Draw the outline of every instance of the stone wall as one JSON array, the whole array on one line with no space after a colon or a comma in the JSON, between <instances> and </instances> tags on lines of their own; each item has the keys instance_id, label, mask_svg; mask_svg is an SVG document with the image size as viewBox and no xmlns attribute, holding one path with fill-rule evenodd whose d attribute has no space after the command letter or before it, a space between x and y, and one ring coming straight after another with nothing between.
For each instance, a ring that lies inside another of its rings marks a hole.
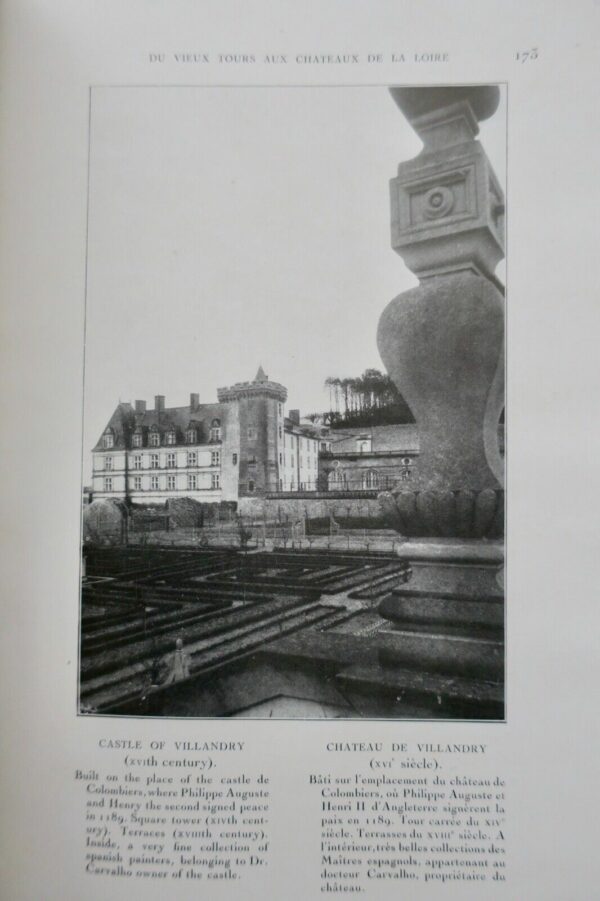
<instances>
[{"instance_id":1,"label":"stone wall","mask_svg":"<svg viewBox=\"0 0 600 901\"><path fill-rule=\"evenodd\" d=\"M382 511L378 498L328 497L321 496L314 498L301 497L297 498L275 498L271 499L253 498L241 498L238 505L238 512L244 517L271 522L287 518L297 519L301 518L316 519L328 518L330 514L345 519L370 519L381 522Z\"/></svg>"}]
</instances>

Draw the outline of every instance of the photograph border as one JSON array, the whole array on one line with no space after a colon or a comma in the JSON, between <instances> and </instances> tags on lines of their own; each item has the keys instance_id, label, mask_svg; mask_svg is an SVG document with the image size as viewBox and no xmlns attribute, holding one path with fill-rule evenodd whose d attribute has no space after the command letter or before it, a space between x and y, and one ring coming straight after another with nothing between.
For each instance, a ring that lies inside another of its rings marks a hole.
<instances>
[{"instance_id":1,"label":"photograph border","mask_svg":"<svg viewBox=\"0 0 600 901\"><path fill-rule=\"evenodd\" d=\"M75 714L78 719L105 719L119 721L137 720L141 721L222 722L234 719L229 716L204 716L138 715L103 713L84 713L80 708L82 617L83 502L82 495L86 449L84 443L85 400L89 271L89 246L93 97L94 89L199 89L203 90L228 89L265 89L270 90L367 88L384 89L409 87L414 88L503 86L506 92L506 103L504 124L506 173L504 189L506 204L504 233L506 237L504 295L504 355L505 371L504 394L505 436L510 434L507 404L510 376L508 347L509 343L508 324L509 271L510 193L509 131L510 113L510 81L505 78L495 81L470 81L394 82L371 82L365 83L343 82L322 84L308 83L283 84L279 83L194 83L144 84L102 83L88 84L87 158L86 210L85 217L85 279L83 303L83 348L81 410L81 459L78 496L80 505L77 639L77 676L75 698ZM402 723L486 726L504 726L508 724L510 673L508 665L508 629L509 615L507 599L509 583L509 522L508 515L509 473L509 440L504 441L504 561L502 571L504 576L503 593L504 625L504 715L502 719L467 718L362 717L247 717L239 715L234 718L237 722L334 724L363 723L393 724Z\"/></svg>"}]
</instances>

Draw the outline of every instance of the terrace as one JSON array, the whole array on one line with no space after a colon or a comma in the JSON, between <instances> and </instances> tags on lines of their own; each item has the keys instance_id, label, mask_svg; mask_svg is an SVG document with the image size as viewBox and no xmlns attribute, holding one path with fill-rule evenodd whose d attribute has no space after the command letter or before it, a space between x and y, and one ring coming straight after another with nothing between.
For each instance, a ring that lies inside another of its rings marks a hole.
<instances>
[{"instance_id":1,"label":"terrace","mask_svg":"<svg viewBox=\"0 0 600 901\"><path fill-rule=\"evenodd\" d=\"M305 711L323 710L332 716L354 717L369 714L374 716L449 715L484 709L497 714L502 690L476 673L471 681L439 670L424 674L418 661L388 670L379 662L379 634L390 625L375 609L406 585L413 566L394 554L332 550L279 550L244 553L231 549L132 548L88 548L87 573L82 592L80 697L81 713L190 716L273 716L273 711L284 716L301 705ZM190 676L168 686L160 682L161 663L181 638L190 663ZM409 629L415 629L420 619L408 610Z\"/></svg>"}]
</instances>

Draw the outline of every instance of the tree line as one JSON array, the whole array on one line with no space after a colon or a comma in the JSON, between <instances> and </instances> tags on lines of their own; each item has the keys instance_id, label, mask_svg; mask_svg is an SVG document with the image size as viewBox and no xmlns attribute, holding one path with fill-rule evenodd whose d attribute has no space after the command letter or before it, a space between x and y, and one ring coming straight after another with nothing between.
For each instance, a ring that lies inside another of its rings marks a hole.
<instances>
[{"instance_id":1,"label":"tree line","mask_svg":"<svg viewBox=\"0 0 600 901\"><path fill-rule=\"evenodd\" d=\"M330 405L329 411L320 414L314 413L307 417L314 422L321 422L335 428L350 425L358 426L407 422L413 422L414 418L404 399L389 376L376 369L369 368L357 377L344 377L330 376L325 380L324 387L329 391Z\"/></svg>"}]
</instances>

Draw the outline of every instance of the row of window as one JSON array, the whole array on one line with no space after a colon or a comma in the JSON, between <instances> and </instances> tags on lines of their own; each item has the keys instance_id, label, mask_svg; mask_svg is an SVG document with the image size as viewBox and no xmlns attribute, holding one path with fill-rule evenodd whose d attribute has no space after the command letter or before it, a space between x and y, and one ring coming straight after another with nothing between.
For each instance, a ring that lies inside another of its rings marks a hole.
<instances>
[{"instance_id":1,"label":"row of window","mask_svg":"<svg viewBox=\"0 0 600 901\"><path fill-rule=\"evenodd\" d=\"M199 443L198 431L194 429L187 429L185 435L185 443L191 445ZM151 431L148 436L148 446L153 447L157 447L161 446L161 434L157 431ZM169 431L164 434L164 444L173 446L177 444L177 440L175 431ZM221 441L222 432L220 427L214 427L210 429L210 442L217 442ZM133 447L143 447L143 434L139 432L135 432L132 438L132 443Z\"/></svg>"},{"instance_id":2,"label":"row of window","mask_svg":"<svg viewBox=\"0 0 600 901\"><path fill-rule=\"evenodd\" d=\"M310 452L312 442L316 453L317 439L309 438L301 436L295 436L292 434L286 434L285 444L288 445L288 436L289 438L289 446L294 448L295 438L297 438L298 451L303 450L303 447ZM281 429L279 437L281 438Z\"/></svg>"},{"instance_id":3,"label":"row of window","mask_svg":"<svg viewBox=\"0 0 600 901\"><path fill-rule=\"evenodd\" d=\"M153 425L148 432L148 447L161 447L161 438L165 446L177 445L177 434L175 429L171 429L161 434L157 426ZM211 442L220 442L222 438L222 431L219 420L213 420L209 433ZM112 428L108 428L102 438L102 445L104 449L112 449L115 445L115 434ZM197 444L199 440L199 430L190 426L185 432L185 444ZM144 447L144 432L138 428L132 435L132 447ZM298 448L302 449L304 441L306 449L310 449L310 441L316 443L315 439L298 436ZM253 426L247 426L247 438L252 441L257 439L257 429ZM278 430L279 440L283 439L283 430L280 424ZM290 434L290 447L294 445L294 436Z\"/></svg>"},{"instance_id":4,"label":"row of window","mask_svg":"<svg viewBox=\"0 0 600 901\"><path fill-rule=\"evenodd\" d=\"M177 458L175 453L168 453L166 456L166 468L177 468ZM197 452L188 452L187 457L187 467L194 467L198 465L198 457ZM150 454L150 469L161 469L159 454ZM132 467L139 470L143 469L143 460L142 455L134 455L132 459ZM221 455L219 451L211 451L211 466L219 466L221 461ZM106 456L104 459L104 471L110 471L114 469L113 462L113 456Z\"/></svg>"},{"instance_id":5,"label":"row of window","mask_svg":"<svg viewBox=\"0 0 600 901\"><path fill-rule=\"evenodd\" d=\"M187 467L194 467L198 465L198 457L197 452L188 452L187 457ZM166 468L177 468L177 463L176 454L170 453L166 455ZM211 451L211 466L219 466L221 461L221 455L219 451ZM160 468L159 454L150 454L150 469L156 469ZM133 460L133 469L142 469L142 455L134 455Z\"/></svg>"},{"instance_id":6,"label":"row of window","mask_svg":"<svg viewBox=\"0 0 600 901\"><path fill-rule=\"evenodd\" d=\"M339 470L334 470L329 473L328 480L328 485L330 489L343 488L347 487L347 478L345 473ZM380 483L379 475L375 470L370 470L363 473L361 479L361 487L364 489L374 489L378 488Z\"/></svg>"},{"instance_id":7,"label":"row of window","mask_svg":"<svg viewBox=\"0 0 600 901\"><path fill-rule=\"evenodd\" d=\"M187 479L187 490L198 490L198 480L196 475L192 474L188 474ZM142 476L134 476L130 487L135 491L143 491ZM172 491L176 490L176 477L172 475L168 475L166 481L166 491ZM161 490L158 476L150 476L150 491L156 491ZM219 474L214 472L211 476L211 489L218 489L221 487ZM113 480L110 476L104 479L104 491L109 492L113 491Z\"/></svg>"},{"instance_id":8,"label":"row of window","mask_svg":"<svg viewBox=\"0 0 600 901\"><path fill-rule=\"evenodd\" d=\"M306 467L310 470L314 465L315 469L317 465L317 459L315 458L313 463L311 460L310 454L306 459ZM279 461L280 465L287 465L287 456L280 453L279 456ZM300 453L299 458L299 466L301 469L304 468L304 462L303 457ZM294 454L290 454L291 462L291 468L295 467L295 458Z\"/></svg>"},{"instance_id":9,"label":"row of window","mask_svg":"<svg viewBox=\"0 0 600 901\"><path fill-rule=\"evenodd\" d=\"M284 483L283 479L279 479L279 490L281 491L285 490L294 491L295 489L295 483L293 479L291 481L288 487L284 488ZM256 490L256 485L255 480L250 479L247 483L247 492L252 493ZM299 485L299 490L309 490L312 483L300 482Z\"/></svg>"},{"instance_id":10,"label":"row of window","mask_svg":"<svg viewBox=\"0 0 600 901\"><path fill-rule=\"evenodd\" d=\"M345 472L338 470L332 470L328 476L328 487L333 490L338 489L345 489L349 487L368 489L376 489L385 484L385 477L381 478L378 472L374 470L369 470L364 472L360 475L356 473L350 473L351 478L348 479ZM410 465L405 464L400 471L400 481L409 481L412 477L412 473ZM360 479L360 485L356 484Z\"/></svg>"},{"instance_id":11,"label":"row of window","mask_svg":"<svg viewBox=\"0 0 600 901\"><path fill-rule=\"evenodd\" d=\"M168 431L162 434L157 429L148 431L148 447L160 447L161 443L167 446L173 446L177 444L177 435L175 430ZM115 445L115 436L113 431L109 430L102 436L102 443L103 449L112 449ZM199 434L197 429L187 429L185 433L185 443L191 445L199 443ZM144 435L142 431L135 431L132 437L132 447L139 448L144 447ZM216 426L210 428L210 443L220 442L222 438L222 431L220 427ZM253 441L257 439L257 428L250 425L247 429L247 439ZM298 445L300 449L304 440L306 448L310 449L310 441L317 442L312 439L298 437ZM278 429L279 439L283 439L283 431L280 425ZM290 436L290 447L294 444L293 436ZM371 449L365 446L364 450Z\"/></svg>"},{"instance_id":12,"label":"row of window","mask_svg":"<svg viewBox=\"0 0 600 901\"><path fill-rule=\"evenodd\" d=\"M295 489L295 483L293 479L291 481L288 487L284 487L284 483L283 479L279 479L279 490L281 491L285 490L294 491ZM251 479L247 483L247 491L252 494L256 489L256 485L255 480ZM299 490L309 490L312 483L300 482L299 485Z\"/></svg>"},{"instance_id":13,"label":"row of window","mask_svg":"<svg viewBox=\"0 0 600 901\"><path fill-rule=\"evenodd\" d=\"M112 449L115 445L115 436L113 431L110 430L104 433L102 440L102 445L104 449ZM157 430L151 430L148 434L148 446L153 447L161 447L161 433ZM191 445L199 443L199 434L197 429L188 429L185 433L185 443ZM144 437L142 431L135 431L132 437L132 447L140 448L144 446ZM210 428L210 442L220 442L222 438L222 430L218 425ZM164 444L173 446L177 444L177 433L173 430L164 433Z\"/></svg>"},{"instance_id":14,"label":"row of window","mask_svg":"<svg viewBox=\"0 0 600 901\"><path fill-rule=\"evenodd\" d=\"M194 467L198 465L198 456L197 452L188 452L186 457L187 467ZM165 467L168 468L177 468L177 457L175 453L167 453ZM139 470L143 469L143 456L135 454L132 458L132 467ZM157 469L161 468L159 454L150 454L150 469ZM219 466L221 463L221 451L211 451L211 466ZM104 456L104 471L114 470L114 461L112 456ZM312 462L310 456L307 459L307 469L317 465L316 459ZM233 465L237 465L238 461L238 453L232 454L232 461ZM284 464L284 455L280 452L279 457L280 466ZM304 465L302 454L299 457L299 465L302 469ZM247 462L251 465L257 462L255 458L249 458ZM295 457L292 453L291 458L291 466L295 467ZM287 456L285 462L287 466Z\"/></svg>"},{"instance_id":15,"label":"row of window","mask_svg":"<svg viewBox=\"0 0 600 901\"><path fill-rule=\"evenodd\" d=\"M281 479L279 479L279 491L296 491L296 484L293 478L288 483ZM298 484L298 490L301 491L315 490L317 486L315 482L300 481Z\"/></svg>"}]
</instances>

